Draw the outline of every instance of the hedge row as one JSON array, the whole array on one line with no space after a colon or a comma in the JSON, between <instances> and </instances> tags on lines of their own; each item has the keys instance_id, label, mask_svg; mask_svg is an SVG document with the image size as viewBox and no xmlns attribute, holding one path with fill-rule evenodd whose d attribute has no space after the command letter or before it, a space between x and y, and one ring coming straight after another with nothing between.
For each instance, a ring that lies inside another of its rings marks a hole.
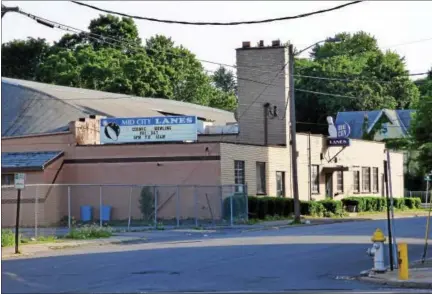
<instances>
[{"instance_id":1,"label":"hedge row","mask_svg":"<svg viewBox=\"0 0 432 294\"><path fill-rule=\"evenodd\" d=\"M387 208L387 203L386 198L378 197L348 197L341 200L344 207L351 206L356 206L356 212L379 211L383 211ZM421 198L393 198L393 204L394 208L403 210L404 209L416 209L421 207Z\"/></svg>"},{"instance_id":2,"label":"hedge row","mask_svg":"<svg viewBox=\"0 0 432 294\"><path fill-rule=\"evenodd\" d=\"M376 211L378 212L386 210L386 199L382 197L348 197L341 200L330 200L332 199L317 201L300 201L301 215L322 216L340 215L344 214L347 206L356 206L356 212L371 212ZM294 212L294 203L292 198L268 197L264 197L248 196L248 217L251 219L264 219L268 216L290 217ZM234 218L246 216L246 199L245 195L238 193L231 197L224 199L224 218L229 218L231 214L231 200L233 205L232 213ZM397 209L415 209L421 207L421 198L394 198L394 207Z\"/></svg>"}]
</instances>

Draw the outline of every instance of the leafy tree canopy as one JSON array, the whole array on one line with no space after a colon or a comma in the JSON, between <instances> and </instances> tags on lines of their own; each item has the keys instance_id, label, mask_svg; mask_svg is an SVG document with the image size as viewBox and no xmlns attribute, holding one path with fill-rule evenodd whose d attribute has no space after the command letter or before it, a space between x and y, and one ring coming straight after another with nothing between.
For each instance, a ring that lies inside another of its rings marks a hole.
<instances>
[{"instance_id":1,"label":"leafy tree canopy","mask_svg":"<svg viewBox=\"0 0 432 294\"><path fill-rule=\"evenodd\" d=\"M139 36L138 30L133 20L128 18L120 18L110 15L100 17L91 21L89 27L89 33L71 34L66 34L57 42L53 46L49 46L43 39L24 41L14 41L3 46L7 54L2 56L2 67L6 64L10 71L4 71L6 76L67 86L76 87L147 97L171 99L224 109L233 111L236 107L236 98L231 89L225 89L213 85L213 77L207 75L202 65L197 59L194 54L182 46L178 46L168 37L157 35L150 38L143 43ZM13 53L18 49L22 52L19 59Z\"/></svg>"},{"instance_id":2,"label":"leafy tree canopy","mask_svg":"<svg viewBox=\"0 0 432 294\"><path fill-rule=\"evenodd\" d=\"M323 44L314 47L311 54L311 59L297 59L295 64L296 82L296 104L298 123L297 130L302 131L309 131L319 133L326 133L327 128L326 121L327 116L336 116L337 112L384 109L403 109L415 107L419 99L419 90L409 78L404 59L394 52L388 51L384 52L379 49L375 38L364 32L359 32L354 34L342 33L335 35L341 41L337 43L328 41ZM321 94L301 92L305 90L325 93ZM346 97L339 97L331 95L324 94L338 94ZM325 79L316 79L312 77L320 77Z\"/></svg>"}]
</instances>

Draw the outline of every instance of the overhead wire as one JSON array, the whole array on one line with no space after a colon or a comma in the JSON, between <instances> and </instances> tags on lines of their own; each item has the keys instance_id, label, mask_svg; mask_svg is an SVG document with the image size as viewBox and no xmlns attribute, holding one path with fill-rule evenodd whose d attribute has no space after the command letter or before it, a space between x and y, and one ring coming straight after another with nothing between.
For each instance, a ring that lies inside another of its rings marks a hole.
<instances>
[{"instance_id":1,"label":"overhead wire","mask_svg":"<svg viewBox=\"0 0 432 294\"><path fill-rule=\"evenodd\" d=\"M331 8L319 10L307 13L299 14L298 15L267 19L259 20L246 21L226 22L194 22L188 21L170 20L160 19L149 17L137 16L110 10L101 8L93 5L76 1L70 1L73 3L78 5L87 7L104 13L113 14L125 17L136 19L162 23L173 24L189 25L204 26L202 25L211 26L232 26L241 25L258 24L274 22L279 21L296 19L303 18L319 14L330 12L363 2L364 1L354 1L336 6Z\"/></svg>"}]
</instances>

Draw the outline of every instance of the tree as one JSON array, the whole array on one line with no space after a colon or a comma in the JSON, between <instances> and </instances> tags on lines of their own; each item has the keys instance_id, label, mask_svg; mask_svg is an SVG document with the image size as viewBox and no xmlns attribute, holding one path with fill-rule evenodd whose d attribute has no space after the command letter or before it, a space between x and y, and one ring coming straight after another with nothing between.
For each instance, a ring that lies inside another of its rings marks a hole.
<instances>
[{"instance_id":1,"label":"tree","mask_svg":"<svg viewBox=\"0 0 432 294\"><path fill-rule=\"evenodd\" d=\"M39 63L45 60L49 51L50 46L45 39L35 39L30 37L26 40L14 40L8 43L2 44L1 65L2 71L2 75L6 77L30 80L35 80L35 72Z\"/></svg>"},{"instance_id":2,"label":"tree","mask_svg":"<svg viewBox=\"0 0 432 294\"><path fill-rule=\"evenodd\" d=\"M157 35L148 39L143 46L130 46L122 47L106 46L102 43L94 42L85 35L66 35L54 45L50 55L37 66L36 76L39 81L67 86L91 89L147 97L171 99L229 110L234 110L236 106L236 98L234 93L226 93L212 85L212 78L206 74L202 65L190 51L181 46L176 46L170 38ZM120 32L116 33L112 28L123 29L127 23L124 35L131 43L140 43L137 32L133 29L135 25L124 19L102 17L91 22L90 29L98 34L120 38ZM109 21L113 22L113 27L108 25Z\"/></svg>"},{"instance_id":3,"label":"tree","mask_svg":"<svg viewBox=\"0 0 432 294\"><path fill-rule=\"evenodd\" d=\"M341 33L334 36L342 41L338 43L326 42L322 45L315 46L311 54L312 60L296 59L295 64L295 71L298 76L295 81L296 89L296 105L298 125L297 130L302 131L310 131L316 133L327 133L326 117L331 116L335 117L339 111L354 111L384 109L402 109L415 107L419 98L419 91L412 81L408 77L404 59L394 52L382 52L377 45L376 39L364 32L359 32L355 34ZM323 94L302 92L302 90L318 92Z\"/></svg>"},{"instance_id":4,"label":"tree","mask_svg":"<svg viewBox=\"0 0 432 294\"><path fill-rule=\"evenodd\" d=\"M432 106L432 96L425 96L420 100L419 105L413 118L411 125L411 133L415 141L416 149L419 150L418 162L422 170L423 174L432 171Z\"/></svg>"},{"instance_id":5,"label":"tree","mask_svg":"<svg viewBox=\"0 0 432 294\"><path fill-rule=\"evenodd\" d=\"M428 72L428 73L427 77L420 79L416 80L415 83L419 89L421 97L422 96L432 96L432 67Z\"/></svg>"},{"instance_id":6,"label":"tree","mask_svg":"<svg viewBox=\"0 0 432 294\"><path fill-rule=\"evenodd\" d=\"M113 48L120 49L127 53L135 52L140 47L142 42L139 37L139 33L136 25L133 20L134 19L124 17L120 19L121 18L111 15L100 15L99 18L92 20L88 28L89 33L82 32L78 34L65 34L59 41L54 44L57 48L75 50L77 46L90 45L96 50L107 48Z\"/></svg>"},{"instance_id":7,"label":"tree","mask_svg":"<svg viewBox=\"0 0 432 294\"><path fill-rule=\"evenodd\" d=\"M213 82L216 88L220 89L226 93L232 93L237 94L237 85L235 77L233 71L229 70L222 66L221 66L213 73L212 78Z\"/></svg>"}]
</instances>

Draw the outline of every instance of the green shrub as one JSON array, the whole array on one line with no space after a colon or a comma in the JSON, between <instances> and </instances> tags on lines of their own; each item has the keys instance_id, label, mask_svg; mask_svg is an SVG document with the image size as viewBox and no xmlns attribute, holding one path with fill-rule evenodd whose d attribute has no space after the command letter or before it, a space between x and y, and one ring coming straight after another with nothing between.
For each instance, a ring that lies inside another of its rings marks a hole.
<instances>
[{"instance_id":1,"label":"green shrub","mask_svg":"<svg viewBox=\"0 0 432 294\"><path fill-rule=\"evenodd\" d=\"M364 196L360 197L350 197L344 198L341 200L343 204L344 208L350 205L353 205L357 207L357 212L367 212L380 211L384 211L386 206L385 198L381 197L367 196Z\"/></svg>"},{"instance_id":2,"label":"green shrub","mask_svg":"<svg viewBox=\"0 0 432 294\"><path fill-rule=\"evenodd\" d=\"M155 199L153 193L154 188L146 186L141 191L139 202L140 208L142 214L144 219L148 220L154 212L155 208Z\"/></svg>"},{"instance_id":3,"label":"green shrub","mask_svg":"<svg viewBox=\"0 0 432 294\"><path fill-rule=\"evenodd\" d=\"M291 216L294 212L294 200L291 198L283 198L284 206L284 217L287 217Z\"/></svg>"},{"instance_id":4,"label":"green shrub","mask_svg":"<svg viewBox=\"0 0 432 294\"><path fill-rule=\"evenodd\" d=\"M421 198L404 198L405 206L409 209L417 209L421 207Z\"/></svg>"},{"instance_id":5,"label":"green shrub","mask_svg":"<svg viewBox=\"0 0 432 294\"><path fill-rule=\"evenodd\" d=\"M275 205L275 216L283 217L284 215L284 211L285 207L284 202L284 198L279 197L275 197L274 201Z\"/></svg>"},{"instance_id":6,"label":"green shrub","mask_svg":"<svg viewBox=\"0 0 432 294\"><path fill-rule=\"evenodd\" d=\"M323 216L325 211L325 209L322 203L315 201L301 201L300 204L301 215L319 216Z\"/></svg>"},{"instance_id":7,"label":"green shrub","mask_svg":"<svg viewBox=\"0 0 432 294\"><path fill-rule=\"evenodd\" d=\"M83 225L85 226L75 228L71 228L73 229L64 237L71 239L90 239L107 238L112 236L112 229L109 227L101 227L97 225Z\"/></svg>"},{"instance_id":8,"label":"green shrub","mask_svg":"<svg viewBox=\"0 0 432 294\"><path fill-rule=\"evenodd\" d=\"M276 197L265 197L267 200L267 211L266 215L273 216L277 213L275 213L276 209Z\"/></svg>"},{"instance_id":9,"label":"green shrub","mask_svg":"<svg viewBox=\"0 0 432 294\"><path fill-rule=\"evenodd\" d=\"M269 203L268 197L259 197L258 206L258 218L261 219L265 219L265 218L268 214L268 201Z\"/></svg>"},{"instance_id":10,"label":"green shrub","mask_svg":"<svg viewBox=\"0 0 432 294\"><path fill-rule=\"evenodd\" d=\"M324 206L325 211L335 214L340 214L343 210L342 202L339 200L333 200L330 199L326 200L317 201L320 203Z\"/></svg>"},{"instance_id":11,"label":"green shrub","mask_svg":"<svg viewBox=\"0 0 432 294\"><path fill-rule=\"evenodd\" d=\"M15 244L15 234L12 230L8 229L2 229L1 232L1 247L5 247L14 246Z\"/></svg>"},{"instance_id":12,"label":"green shrub","mask_svg":"<svg viewBox=\"0 0 432 294\"><path fill-rule=\"evenodd\" d=\"M258 197L254 196L249 196L248 199L248 215L249 219L256 219L258 216L257 212L258 210L258 201L259 201Z\"/></svg>"},{"instance_id":13,"label":"green shrub","mask_svg":"<svg viewBox=\"0 0 432 294\"><path fill-rule=\"evenodd\" d=\"M394 208L398 209L403 210L407 208L405 205L405 198L394 198L393 201Z\"/></svg>"}]
</instances>

